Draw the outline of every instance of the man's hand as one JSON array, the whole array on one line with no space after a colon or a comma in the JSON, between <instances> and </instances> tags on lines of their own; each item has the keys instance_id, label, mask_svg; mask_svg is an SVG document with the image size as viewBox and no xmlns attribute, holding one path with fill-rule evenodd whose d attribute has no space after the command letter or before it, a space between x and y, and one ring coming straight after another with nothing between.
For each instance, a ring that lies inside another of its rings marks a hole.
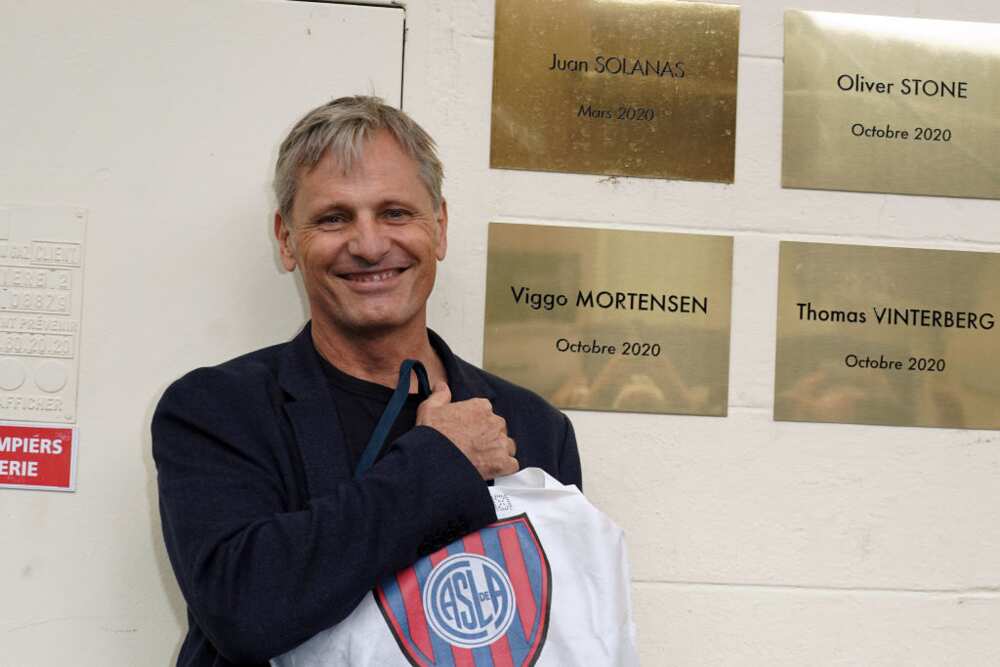
<instances>
[{"instance_id":1,"label":"man's hand","mask_svg":"<svg viewBox=\"0 0 1000 667\"><path fill-rule=\"evenodd\" d=\"M506 421L494 413L491 404L487 399L477 398L451 403L451 393L446 383L438 382L434 387L431 395L421 403L418 409L416 424L429 426L437 430L454 443L470 461L485 480L517 472L520 466L514 457L516 446L513 440L507 434Z\"/></svg>"}]
</instances>

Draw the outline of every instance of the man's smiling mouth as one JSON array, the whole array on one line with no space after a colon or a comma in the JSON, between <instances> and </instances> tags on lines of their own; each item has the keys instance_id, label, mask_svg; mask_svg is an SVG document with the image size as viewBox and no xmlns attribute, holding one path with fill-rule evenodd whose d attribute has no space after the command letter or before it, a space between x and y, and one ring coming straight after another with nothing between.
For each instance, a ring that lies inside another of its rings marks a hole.
<instances>
[{"instance_id":1,"label":"man's smiling mouth","mask_svg":"<svg viewBox=\"0 0 1000 667\"><path fill-rule=\"evenodd\" d=\"M401 274L406 268L395 268L382 271L374 272L368 272L340 274L340 277L351 282L366 283L376 283L383 282Z\"/></svg>"}]
</instances>

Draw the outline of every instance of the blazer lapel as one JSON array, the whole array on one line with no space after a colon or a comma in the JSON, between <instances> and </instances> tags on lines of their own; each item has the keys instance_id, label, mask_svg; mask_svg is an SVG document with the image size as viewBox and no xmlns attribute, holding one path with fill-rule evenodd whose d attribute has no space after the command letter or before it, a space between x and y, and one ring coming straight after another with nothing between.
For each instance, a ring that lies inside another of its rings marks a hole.
<instances>
[{"instance_id":1,"label":"blazer lapel","mask_svg":"<svg viewBox=\"0 0 1000 667\"><path fill-rule=\"evenodd\" d=\"M278 371L278 380L290 399L284 404L285 412L292 426L303 461L309 496L314 498L332 494L337 483L351 477L349 462L337 413L316 356L311 337L311 326L307 325L285 349Z\"/></svg>"},{"instance_id":2,"label":"blazer lapel","mask_svg":"<svg viewBox=\"0 0 1000 667\"><path fill-rule=\"evenodd\" d=\"M455 355L441 337L428 328L428 334L432 345L442 360L448 376L448 381L454 402L475 398L486 398L492 400L495 396L495 392L484 380L479 371Z\"/></svg>"}]
</instances>

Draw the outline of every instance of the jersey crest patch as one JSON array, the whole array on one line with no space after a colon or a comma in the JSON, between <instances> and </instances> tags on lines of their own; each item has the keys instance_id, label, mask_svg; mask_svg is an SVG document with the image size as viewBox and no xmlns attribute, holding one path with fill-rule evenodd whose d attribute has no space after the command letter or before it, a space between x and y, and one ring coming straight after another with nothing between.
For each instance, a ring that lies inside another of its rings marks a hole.
<instances>
[{"instance_id":1,"label":"jersey crest patch","mask_svg":"<svg viewBox=\"0 0 1000 667\"><path fill-rule=\"evenodd\" d=\"M547 633L551 608L551 572L548 560L530 520L524 514L499 521L428 556L384 581L374 591L375 599L401 651L414 667L529 667L537 662Z\"/></svg>"}]
</instances>

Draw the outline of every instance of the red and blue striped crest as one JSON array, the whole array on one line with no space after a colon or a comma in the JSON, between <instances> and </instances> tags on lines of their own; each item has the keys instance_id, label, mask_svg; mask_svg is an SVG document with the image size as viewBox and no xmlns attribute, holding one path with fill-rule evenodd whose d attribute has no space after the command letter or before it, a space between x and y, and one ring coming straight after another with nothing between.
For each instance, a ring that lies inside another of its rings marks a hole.
<instances>
[{"instance_id":1,"label":"red and blue striped crest","mask_svg":"<svg viewBox=\"0 0 1000 667\"><path fill-rule=\"evenodd\" d=\"M414 667L529 667L537 661L547 634L551 603L551 571L546 555L527 516L521 515L499 521L428 556L383 582L375 591L375 598L402 652Z\"/></svg>"}]
</instances>

